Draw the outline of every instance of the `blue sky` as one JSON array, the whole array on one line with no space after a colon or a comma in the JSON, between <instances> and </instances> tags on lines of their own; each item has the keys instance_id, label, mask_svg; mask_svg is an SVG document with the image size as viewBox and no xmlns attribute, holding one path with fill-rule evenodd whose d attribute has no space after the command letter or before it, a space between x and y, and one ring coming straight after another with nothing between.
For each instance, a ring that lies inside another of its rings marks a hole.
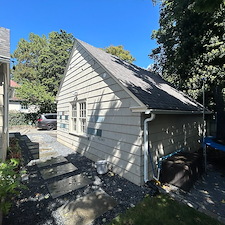
<instances>
[{"instance_id":1,"label":"blue sky","mask_svg":"<svg viewBox=\"0 0 225 225\"><path fill-rule=\"evenodd\" d=\"M0 22L0 27L4 27L11 30L11 53L15 50L18 43L21 38L28 40L29 33L34 33L40 35L47 35L52 31L58 31L61 29L73 34L77 38L82 40L96 47L106 47L110 45L123 45L125 49L130 51L132 55L136 58L135 64L141 67L147 68L147 66L153 62L148 56L152 49L156 47L156 42L150 38L152 30L158 29L159 10L158 6L153 6L152 0L63 0L38 0L34 1L30 0L0 0L1 5Z\"/></svg>"}]
</instances>

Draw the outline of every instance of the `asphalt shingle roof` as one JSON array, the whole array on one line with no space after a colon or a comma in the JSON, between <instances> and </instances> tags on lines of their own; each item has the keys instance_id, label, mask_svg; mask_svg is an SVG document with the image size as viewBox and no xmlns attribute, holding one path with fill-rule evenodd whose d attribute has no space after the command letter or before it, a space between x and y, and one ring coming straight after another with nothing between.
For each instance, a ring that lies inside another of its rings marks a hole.
<instances>
[{"instance_id":1,"label":"asphalt shingle roof","mask_svg":"<svg viewBox=\"0 0 225 225\"><path fill-rule=\"evenodd\" d=\"M202 105L193 100L188 96L172 87L172 86L158 75L148 71L133 64L123 61L117 57L113 55L109 54L98 48L92 46L80 40L76 40L102 65L119 81L131 92L142 102L150 109L170 110L185 111L202 111Z\"/></svg>"}]
</instances>

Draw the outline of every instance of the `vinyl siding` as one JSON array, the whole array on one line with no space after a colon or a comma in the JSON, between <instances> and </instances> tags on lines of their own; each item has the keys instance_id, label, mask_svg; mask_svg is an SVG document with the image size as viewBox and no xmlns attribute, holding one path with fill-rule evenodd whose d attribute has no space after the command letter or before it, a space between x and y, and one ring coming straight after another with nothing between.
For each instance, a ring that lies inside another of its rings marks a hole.
<instances>
[{"instance_id":1,"label":"vinyl siding","mask_svg":"<svg viewBox=\"0 0 225 225\"><path fill-rule=\"evenodd\" d=\"M106 159L109 163L112 170L130 181L139 185L142 183L141 175L142 139L141 119L139 113L131 113L130 107L139 106L128 94L110 75L110 74L79 45L77 45L72 53L67 71L59 92L57 105L58 117L57 139L62 143L95 161L102 159ZM87 127L94 130L101 130L101 136L89 135L85 136L73 135L69 133L69 122L70 118L66 119L69 115L70 102L74 100L73 93L78 92L78 101L83 99L87 101Z\"/></svg>"},{"instance_id":2,"label":"vinyl siding","mask_svg":"<svg viewBox=\"0 0 225 225\"><path fill-rule=\"evenodd\" d=\"M152 155L155 162L161 157L181 149L187 151L194 151L199 150L202 136L202 115L156 115L156 119L149 123L149 140L150 150ZM149 167L150 171L150 177L152 176L152 172L151 167Z\"/></svg>"}]
</instances>

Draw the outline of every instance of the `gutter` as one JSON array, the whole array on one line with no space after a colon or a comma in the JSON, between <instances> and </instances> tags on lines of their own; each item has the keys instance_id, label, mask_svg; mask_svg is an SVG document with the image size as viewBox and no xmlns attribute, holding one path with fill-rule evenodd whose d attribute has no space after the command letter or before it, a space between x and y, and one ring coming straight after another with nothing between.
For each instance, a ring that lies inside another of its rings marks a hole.
<instances>
[{"instance_id":1,"label":"gutter","mask_svg":"<svg viewBox=\"0 0 225 225\"><path fill-rule=\"evenodd\" d=\"M150 113L161 114L177 114L175 115L180 114L202 114L203 112L204 111L205 111L206 114L211 114L212 112L207 110L206 112L205 110L201 111L200 110L198 111L187 111L171 110L163 110L153 109L151 109L147 111L150 111Z\"/></svg>"},{"instance_id":2,"label":"gutter","mask_svg":"<svg viewBox=\"0 0 225 225\"><path fill-rule=\"evenodd\" d=\"M155 118L155 114L151 113L151 115L150 117L145 119L144 122L144 181L145 183L149 181L148 176L148 159L150 155L150 157L152 162L151 163L153 171L153 177L155 180L156 176L155 178L155 173L153 164L153 160L151 156L151 154L149 150L149 136L148 123L154 120ZM150 114L147 110L145 114Z\"/></svg>"},{"instance_id":3,"label":"gutter","mask_svg":"<svg viewBox=\"0 0 225 225\"><path fill-rule=\"evenodd\" d=\"M195 114L199 114L199 115L203 113L203 111L205 111L205 114L211 114L212 112L208 110L190 111L173 110L169 110L155 109L147 109L143 107L130 107L130 109L132 112L136 112L148 114L152 113L157 114L163 114L178 115L178 114L183 115L185 114L190 115Z\"/></svg>"}]
</instances>

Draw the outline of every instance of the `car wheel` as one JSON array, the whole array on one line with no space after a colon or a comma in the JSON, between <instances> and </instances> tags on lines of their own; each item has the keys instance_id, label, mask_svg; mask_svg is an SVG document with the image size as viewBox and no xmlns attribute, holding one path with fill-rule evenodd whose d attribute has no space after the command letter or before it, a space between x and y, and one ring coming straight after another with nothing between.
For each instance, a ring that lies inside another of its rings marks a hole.
<instances>
[{"instance_id":1,"label":"car wheel","mask_svg":"<svg viewBox=\"0 0 225 225\"><path fill-rule=\"evenodd\" d=\"M47 129L49 130L53 130L54 129L54 125L52 124L48 124Z\"/></svg>"}]
</instances>

